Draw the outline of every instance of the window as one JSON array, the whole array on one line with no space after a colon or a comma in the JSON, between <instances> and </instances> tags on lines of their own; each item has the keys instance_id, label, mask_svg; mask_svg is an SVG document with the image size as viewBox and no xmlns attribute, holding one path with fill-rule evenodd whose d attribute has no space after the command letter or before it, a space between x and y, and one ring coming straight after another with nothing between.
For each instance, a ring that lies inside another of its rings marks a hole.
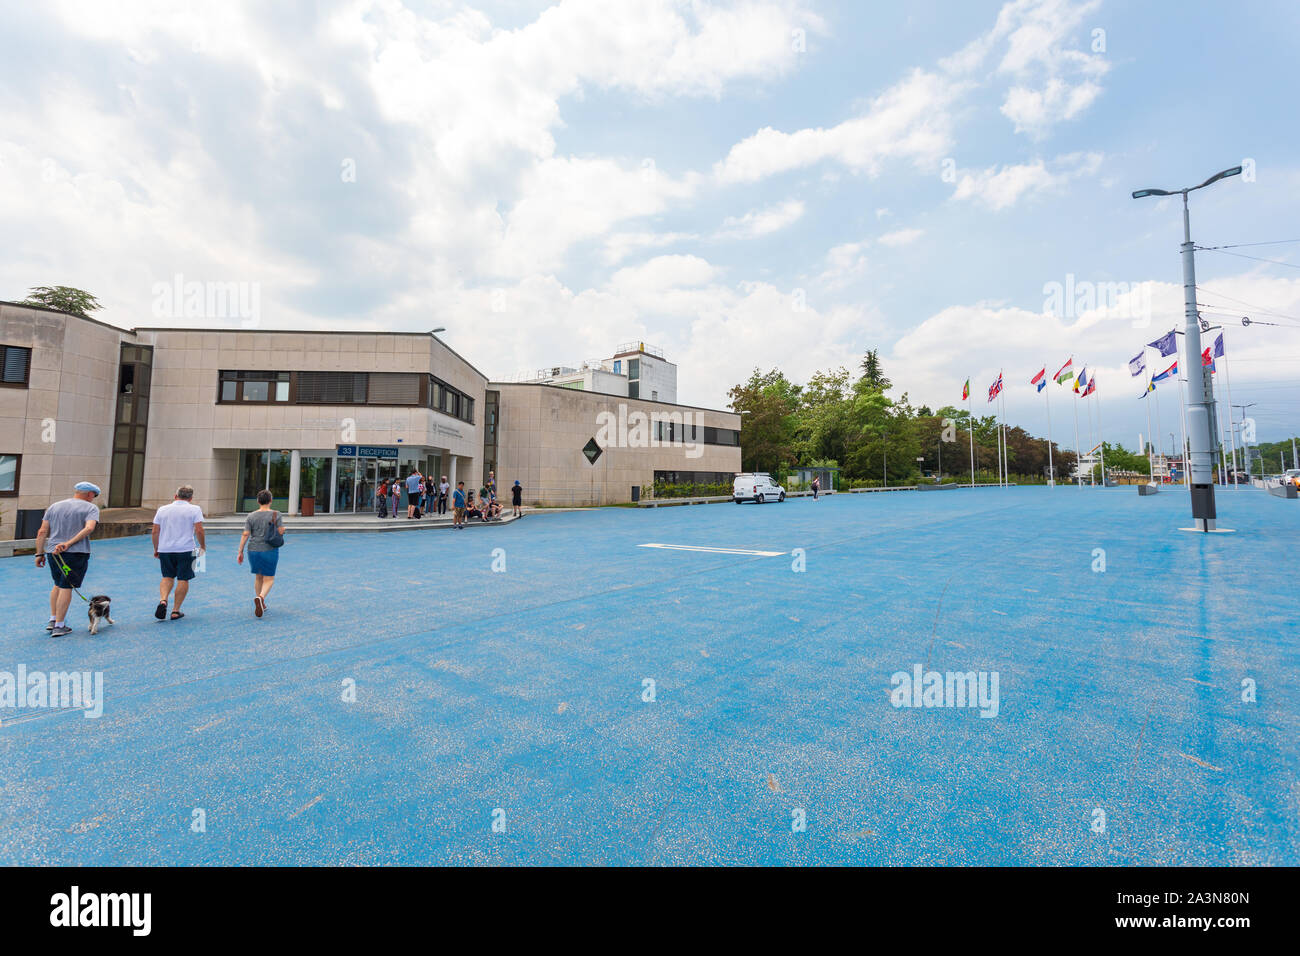
<instances>
[{"instance_id":1,"label":"window","mask_svg":"<svg viewBox=\"0 0 1300 956\"><path fill-rule=\"evenodd\" d=\"M628 375L630 380L639 380L640 364L640 359L628 359Z\"/></svg>"},{"instance_id":2,"label":"window","mask_svg":"<svg viewBox=\"0 0 1300 956\"><path fill-rule=\"evenodd\" d=\"M0 454L0 497L16 497L18 493L21 465L21 456L14 454Z\"/></svg>"},{"instance_id":3,"label":"window","mask_svg":"<svg viewBox=\"0 0 1300 956\"><path fill-rule=\"evenodd\" d=\"M297 373L296 392L296 401L300 404L365 404L367 396L368 374L363 372L347 372L315 371Z\"/></svg>"},{"instance_id":4,"label":"window","mask_svg":"<svg viewBox=\"0 0 1300 956\"><path fill-rule=\"evenodd\" d=\"M374 372L369 374L368 404L397 405L419 405L420 379L417 373L407 373Z\"/></svg>"},{"instance_id":5,"label":"window","mask_svg":"<svg viewBox=\"0 0 1300 956\"><path fill-rule=\"evenodd\" d=\"M27 387L29 380L31 349L22 347L0 345L0 385L15 387Z\"/></svg>"},{"instance_id":6,"label":"window","mask_svg":"<svg viewBox=\"0 0 1300 956\"><path fill-rule=\"evenodd\" d=\"M457 418L472 424L474 411L474 400L438 379L430 375L428 398L428 407L447 415Z\"/></svg>"},{"instance_id":7,"label":"window","mask_svg":"<svg viewBox=\"0 0 1300 956\"><path fill-rule=\"evenodd\" d=\"M220 371L219 376L219 402L266 403L288 403L290 396L290 373L271 371Z\"/></svg>"},{"instance_id":8,"label":"window","mask_svg":"<svg viewBox=\"0 0 1300 956\"><path fill-rule=\"evenodd\" d=\"M628 397L634 399L639 398L639 382L633 381L629 383L628 389L629 387Z\"/></svg>"},{"instance_id":9,"label":"window","mask_svg":"<svg viewBox=\"0 0 1300 956\"><path fill-rule=\"evenodd\" d=\"M736 446L740 445L739 430L723 429L705 426L703 440L704 444L715 445Z\"/></svg>"},{"instance_id":10,"label":"window","mask_svg":"<svg viewBox=\"0 0 1300 956\"><path fill-rule=\"evenodd\" d=\"M616 359L613 363L613 374L621 374L622 360Z\"/></svg>"}]
</instances>

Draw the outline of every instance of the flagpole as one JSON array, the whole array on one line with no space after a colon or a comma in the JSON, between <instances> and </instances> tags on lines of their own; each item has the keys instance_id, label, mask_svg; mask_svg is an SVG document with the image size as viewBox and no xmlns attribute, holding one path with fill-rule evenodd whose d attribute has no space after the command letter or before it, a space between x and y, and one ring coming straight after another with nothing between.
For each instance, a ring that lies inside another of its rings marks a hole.
<instances>
[{"instance_id":1,"label":"flagpole","mask_svg":"<svg viewBox=\"0 0 1300 956\"><path fill-rule=\"evenodd\" d=\"M968 384L966 397L968 402L968 420L970 444L971 478L971 488L975 487L975 463L973 439L973 426L974 422L971 395Z\"/></svg>"},{"instance_id":2,"label":"flagpole","mask_svg":"<svg viewBox=\"0 0 1300 956\"><path fill-rule=\"evenodd\" d=\"M1086 410L1088 421L1088 427L1090 451L1090 462L1089 483L1090 487L1095 485L1095 480L1091 460L1093 456L1094 442L1094 434L1092 408L1090 404L1086 404ZM1080 400L1086 397L1088 385L1085 385L1080 395ZM1091 384L1091 378L1087 381Z\"/></svg>"},{"instance_id":3,"label":"flagpole","mask_svg":"<svg viewBox=\"0 0 1300 956\"><path fill-rule=\"evenodd\" d=\"M1050 406L1050 389L1046 388L1047 383L1044 380L1043 387L1047 415L1048 435L1049 469L1049 487L1055 487L1055 480L1052 449ZM1045 378L1046 367L1044 365L1044 376Z\"/></svg>"},{"instance_id":4,"label":"flagpole","mask_svg":"<svg viewBox=\"0 0 1300 956\"><path fill-rule=\"evenodd\" d=\"M1104 433L1102 423L1102 410L1100 402L1100 398L1098 398L1097 405L1098 433L1098 440L1100 445L1101 461L1101 473L1103 488L1106 488L1106 478L1104 454ZM1095 373L1094 377L1089 387L1095 392Z\"/></svg>"},{"instance_id":5,"label":"flagpole","mask_svg":"<svg viewBox=\"0 0 1300 956\"><path fill-rule=\"evenodd\" d=\"M1233 486L1235 490L1238 485L1237 476L1238 472L1237 453L1235 438L1235 425L1231 400L1230 377L1230 370L1226 355L1226 338L1223 353L1223 357L1225 365L1225 380L1229 409L1229 435L1232 449L1233 473Z\"/></svg>"},{"instance_id":6,"label":"flagpole","mask_svg":"<svg viewBox=\"0 0 1300 956\"><path fill-rule=\"evenodd\" d=\"M1076 439L1076 482L1078 487L1082 489L1081 455L1079 441L1079 431L1077 410L1078 402L1078 394L1076 390L1073 393L1075 397L1073 404L1075 439ZM1077 383L1077 374L1074 379Z\"/></svg>"},{"instance_id":7,"label":"flagpole","mask_svg":"<svg viewBox=\"0 0 1300 956\"><path fill-rule=\"evenodd\" d=\"M1164 432L1161 431L1162 426L1160 423L1160 389L1156 389L1154 393L1156 396L1156 437L1160 439L1162 448L1164 446ZM1165 459L1165 476L1169 478L1169 459ZM1156 384L1156 378L1152 377L1152 385ZM1161 458L1165 458L1165 454L1161 454Z\"/></svg>"},{"instance_id":8,"label":"flagpole","mask_svg":"<svg viewBox=\"0 0 1300 956\"><path fill-rule=\"evenodd\" d=\"M1186 433L1186 391L1184 381L1180 373L1178 378L1180 389L1180 398L1182 437L1183 446L1179 453L1183 462L1184 484L1190 488L1190 479L1189 458Z\"/></svg>"},{"instance_id":9,"label":"flagpole","mask_svg":"<svg viewBox=\"0 0 1300 956\"><path fill-rule=\"evenodd\" d=\"M1006 445L1005 400L1005 385L999 391L999 407L1001 415L1001 420L1003 476L1003 487L1009 487L1009 462ZM1000 380L1003 379L1004 371L1000 369Z\"/></svg>"},{"instance_id":10,"label":"flagpole","mask_svg":"<svg viewBox=\"0 0 1300 956\"><path fill-rule=\"evenodd\" d=\"M1148 423L1147 436L1149 467L1149 483L1154 483L1154 468L1150 442L1151 434L1151 406L1150 397L1153 392L1150 381L1151 377L1148 371L1148 388L1144 393L1143 399L1146 406L1146 415Z\"/></svg>"}]
</instances>

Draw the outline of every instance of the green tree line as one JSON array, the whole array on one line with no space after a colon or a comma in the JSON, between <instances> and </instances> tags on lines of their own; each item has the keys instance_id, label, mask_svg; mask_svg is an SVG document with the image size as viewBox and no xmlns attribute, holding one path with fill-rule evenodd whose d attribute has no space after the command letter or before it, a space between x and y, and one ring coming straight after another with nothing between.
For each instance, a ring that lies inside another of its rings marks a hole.
<instances>
[{"instance_id":1,"label":"green tree line","mask_svg":"<svg viewBox=\"0 0 1300 956\"><path fill-rule=\"evenodd\" d=\"M971 417L965 409L947 406L935 410L912 405L906 392L892 398L893 383L886 377L876 350L869 350L854 375L842 367L814 374L806 384L795 384L781 370L754 371L748 380L729 389L730 407L741 414L742 463L746 471L766 471L781 480L796 466L838 466L842 484L906 483L925 474L940 473L956 480L968 480L971 470ZM1010 424L1006 431L1008 470L1012 481L1046 481L1048 457L1047 441ZM993 480L998 472L996 416L974 417L973 434L976 480ZM1143 474L1147 471L1146 458L1107 444L1107 466L1126 467L1140 463ZM1054 443L1052 457L1058 479L1070 474L1077 456Z\"/></svg>"}]
</instances>

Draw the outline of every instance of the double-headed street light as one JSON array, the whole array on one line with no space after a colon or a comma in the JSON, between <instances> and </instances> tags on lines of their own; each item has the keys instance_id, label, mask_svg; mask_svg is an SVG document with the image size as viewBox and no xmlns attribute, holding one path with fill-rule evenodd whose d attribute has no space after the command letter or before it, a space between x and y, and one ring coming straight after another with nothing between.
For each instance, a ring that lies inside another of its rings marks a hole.
<instances>
[{"instance_id":1,"label":"double-headed street light","mask_svg":"<svg viewBox=\"0 0 1300 956\"><path fill-rule=\"evenodd\" d=\"M1191 237L1187 197L1189 192L1204 188L1222 179L1241 174L1243 167L1237 166L1219 172L1199 185L1178 190L1144 189L1133 192L1131 198L1138 199L1153 196L1182 195L1183 206L1184 241L1181 247L1184 281L1185 319L1185 361L1189 391L1187 418L1188 447L1187 464L1195 530L1206 532L1216 530L1216 518L1214 484L1214 464L1215 406L1211 376L1205 374L1201 359L1201 333L1195 287L1194 247Z\"/></svg>"}]
</instances>

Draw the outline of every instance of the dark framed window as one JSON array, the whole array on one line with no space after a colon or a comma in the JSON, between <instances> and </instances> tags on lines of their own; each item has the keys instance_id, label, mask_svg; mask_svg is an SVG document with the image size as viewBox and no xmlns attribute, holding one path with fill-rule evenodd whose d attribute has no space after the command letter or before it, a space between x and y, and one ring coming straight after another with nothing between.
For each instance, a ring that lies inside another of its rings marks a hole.
<instances>
[{"instance_id":1,"label":"dark framed window","mask_svg":"<svg viewBox=\"0 0 1300 956\"><path fill-rule=\"evenodd\" d=\"M740 434L738 430L717 428L705 425L703 443L711 445L736 446L740 445Z\"/></svg>"},{"instance_id":2,"label":"dark framed window","mask_svg":"<svg viewBox=\"0 0 1300 956\"><path fill-rule=\"evenodd\" d=\"M31 349L17 346L0 345L0 385L11 387L27 387L29 383Z\"/></svg>"},{"instance_id":3,"label":"dark framed window","mask_svg":"<svg viewBox=\"0 0 1300 956\"><path fill-rule=\"evenodd\" d=\"M296 373L296 394L295 399L298 404L365 404L367 400L369 374L361 372L312 371Z\"/></svg>"},{"instance_id":4,"label":"dark framed window","mask_svg":"<svg viewBox=\"0 0 1300 956\"><path fill-rule=\"evenodd\" d=\"M120 348L119 379L107 503L109 507L137 507L141 505L151 387L152 347L123 344Z\"/></svg>"},{"instance_id":5,"label":"dark framed window","mask_svg":"<svg viewBox=\"0 0 1300 956\"><path fill-rule=\"evenodd\" d=\"M0 454L0 497L17 497L21 474L21 464L22 456L17 454Z\"/></svg>"},{"instance_id":6,"label":"dark framed window","mask_svg":"<svg viewBox=\"0 0 1300 956\"><path fill-rule=\"evenodd\" d=\"M433 376L429 376L427 404L431 409L472 424L474 420L474 400L458 390Z\"/></svg>"},{"instance_id":7,"label":"dark framed window","mask_svg":"<svg viewBox=\"0 0 1300 956\"><path fill-rule=\"evenodd\" d=\"M291 373L274 371L240 371L224 370L219 373L218 403L284 404L291 402Z\"/></svg>"}]
</instances>

